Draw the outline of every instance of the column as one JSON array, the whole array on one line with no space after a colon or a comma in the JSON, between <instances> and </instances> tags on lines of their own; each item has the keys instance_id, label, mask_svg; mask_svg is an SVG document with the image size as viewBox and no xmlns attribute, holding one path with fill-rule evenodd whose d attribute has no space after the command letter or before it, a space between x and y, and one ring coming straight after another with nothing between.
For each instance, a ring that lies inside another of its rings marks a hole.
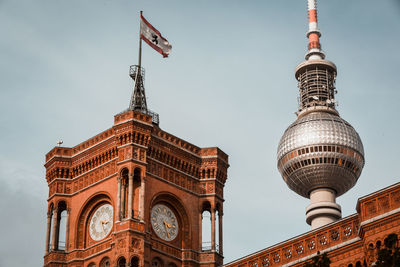
<instances>
[{"instance_id":1,"label":"column","mask_svg":"<svg viewBox=\"0 0 400 267\"><path fill-rule=\"evenodd\" d=\"M203 229L202 226L203 212L201 212L199 218L199 224L198 222L199 229L199 243L200 245L199 250L202 251L202 233Z\"/></svg>"},{"instance_id":2,"label":"column","mask_svg":"<svg viewBox=\"0 0 400 267\"><path fill-rule=\"evenodd\" d=\"M129 175L128 190L128 218L131 219L132 217L132 212L133 194L133 174L131 174Z\"/></svg>"},{"instance_id":3,"label":"column","mask_svg":"<svg viewBox=\"0 0 400 267\"><path fill-rule=\"evenodd\" d=\"M53 210L52 221L52 234L51 241L52 239L51 250L53 251L57 249L58 244L56 244L57 239L56 234L57 236L57 232L58 214L58 208L54 208Z\"/></svg>"},{"instance_id":4,"label":"column","mask_svg":"<svg viewBox=\"0 0 400 267\"><path fill-rule=\"evenodd\" d=\"M117 203L116 212L116 221L120 221L121 220L120 216L121 212L120 213L121 195L121 182L122 178L120 177L118 177L117 180L118 180L117 197L117 201L116 205Z\"/></svg>"},{"instance_id":5,"label":"column","mask_svg":"<svg viewBox=\"0 0 400 267\"><path fill-rule=\"evenodd\" d=\"M56 249L59 250L60 250L59 243L60 233L60 229L61 215L62 211L59 207L57 210L58 215L57 216L57 220L56 235L55 233L56 239Z\"/></svg>"},{"instance_id":6,"label":"column","mask_svg":"<svg viewBox=\"0 0 400 267\"><path fill-rule=\"evenodd\" d=\"M212 207L211 214L211 247L212 251L215 251L216 248L215 243L215 211Z\"/></svg>"},{"instance_id":7,"label":"column","mask_svg":"<svg viewBox=\"0 0 400 267\"><path fill-rule=\"evenodd\" d=\"M122 190L121 191L121 219L122 221L125 217L125 191L126 187L125 180L124 178L121 183L122 183L121 186Z\"/></svg>"},{"instance_id":8,"label":"column","mask_svg":"<svg viewBox=\"0 0 400 267\"><path fill-rule=\"evenodd\" d=\"M313 227L311 229L315 229L338 220L341 218L341 207L336 202L336 192L331 189L325 188L319 188L310 192L310 205L306 209L306 222Z\"/></svg>"},{"instance_id":9,"label":"column","mask_svg":"<svg viewBox=\"0 0 400 267\"><path fill-rule=\"evenodd\" d=\"M219 231L219 254L222 255L223 255L223 222L222 217L223 219L222 215L223 216L222 212L218 212L219 228L218 227Z\"/></svg>"},{"instance_id":10,"label":"column","mask_svg":"<svg viewBox=\"0 0 400 267\"><path fill-rule=\"evenodd\" d=\"M69 242L69 235L70 219L70 208L68 208L67 211L66 227L65 240L65 252L68 252Z\"/></svg>"},{"instance_id":11,"label":"column","mask_svg":"<svg viewBox=\"0 0 400 267\"><path fill-rule=\"evenodd\" d=\"M139 210L139 214L140 220L144 221L144 211L145 193L145 177L143 176L141 180L141 184L139 194L140 201Z\"/></svg>"},{"instance_id":12,"label":"column","mask_svg":"<svg viewBox=\"0 0 400 267\"><path fill-rule=\"evenodd\" d=\"M48 254L50 247L50 238L51 224L52 214L52 210L51 210L47 212L47 227L46 231L45 248L45 254Z\"/></svg>"}]
</instances>

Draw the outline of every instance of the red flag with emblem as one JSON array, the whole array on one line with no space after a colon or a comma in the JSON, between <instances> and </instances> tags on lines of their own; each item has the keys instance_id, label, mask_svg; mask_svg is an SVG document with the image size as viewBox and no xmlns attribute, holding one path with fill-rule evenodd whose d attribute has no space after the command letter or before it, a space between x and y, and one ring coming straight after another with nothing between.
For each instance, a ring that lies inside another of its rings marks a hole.
<instances>
[{"instance_id":1,"label":"red flag with emblem","mask_svg":"<svg viewBox=\"0 0 400 267\"><path fill-rule=\"evenodd\" d=\"M168 57L171 51L172 47L170 43L162 36L160 32L156 29L141 15L140 32L140 36L142 40L143 40L154 49L165 57Z\"/></svg>"}]
</instances>

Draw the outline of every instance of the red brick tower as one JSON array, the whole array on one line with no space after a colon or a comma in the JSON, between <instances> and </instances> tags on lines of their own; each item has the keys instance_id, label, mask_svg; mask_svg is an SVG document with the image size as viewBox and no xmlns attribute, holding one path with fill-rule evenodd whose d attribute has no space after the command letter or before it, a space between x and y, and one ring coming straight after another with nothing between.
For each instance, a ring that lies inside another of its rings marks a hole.
<instances>
[{"instance_id":1,"label":"red brick tower","mask_svg":"<svg viewBox=\"0 0 400 267\"><path fill-rule=\"evenodd\" d=\"M129 109L114 116L114 126L74 147L55 147L46 156L46 178L49 188L47 229L44 262L44 266L72 266L76 267L111 266L162 266L221 266L223 261L222 242L223 189L227 177L228 156L217 147L207 148L200 148L168 133L159 128L158 115L148 110L145 100L143 82L143 69L135 65L131 70L131 76L135 81L135 87ZM202 214L206 211L211 213L211 246L204 247L202 243Z\"/></svg>"}]
</instances>

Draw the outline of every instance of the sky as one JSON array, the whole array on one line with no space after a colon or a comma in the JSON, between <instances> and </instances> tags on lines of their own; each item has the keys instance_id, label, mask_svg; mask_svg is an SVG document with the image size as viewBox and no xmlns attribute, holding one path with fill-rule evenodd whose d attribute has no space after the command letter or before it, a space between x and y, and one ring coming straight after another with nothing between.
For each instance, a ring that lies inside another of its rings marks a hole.
<instances>
[{"instance_id":1,"label":"sky","mask_svg":"<svg viewBox=\"0 0 400 267\"><path fill-rule=\"evenodd\" d=\"M160 125L162 129L201 147L218 146L229 155L230 166L225 187L224 220L224 252L225 263L311 230L305 221L305 209L310 201L292 192L285 184L276 167L276 149L283 132L296 118L298 90L293 71L306 54L307 9L306 0L248 0L194 1L172 0L137 1L131 0L0 0L0 197L0 266L41 266L43 262L48 188L43 165L46 153L61 139L67 147L73 146L112 126L113 116L128 107L133 85L128 73L130 65L137 64L138 50L139 13L142 9L145 17L172 43L171 56L165 59L144 43L142 63L146 71L145 82L147 102L150 109L160 114ZM354 213L358 198L399 181L398 161L400 122L399 48L400 40L400 1L396 0L319 0L318 4L319 26L322 33L321 43L327 58L338 66L337 96L339 114L357 130L364 144L366 164L358 182L349 192L337 199L344 217Z\"/></svg>"}]
</instances>

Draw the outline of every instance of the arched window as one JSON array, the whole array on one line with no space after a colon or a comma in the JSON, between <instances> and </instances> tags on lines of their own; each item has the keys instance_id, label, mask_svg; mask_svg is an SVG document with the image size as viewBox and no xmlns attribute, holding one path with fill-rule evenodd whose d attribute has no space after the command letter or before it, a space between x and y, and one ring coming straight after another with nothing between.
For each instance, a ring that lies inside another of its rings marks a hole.
<instances>
[{"instance_id":1,"label":"arched window","mask_svg":"<svg viewBox=\"0 0 400 267\"><path fill-rule=\"evenodd\" d=\"M67 210L65 209L60 213L59 228L59 232L58 245L58 249L61 250L65 250L66 246L65 240L66 241L67 222Z\"/></svg>"},{"instance_id":2,"label":"arched window","mask_svg":"<svg viewBox=\"0 0 400 267\"><path fill-rule=\"evenodd\" d=\"M110 259L107 257L106 257L102 259L100 263L100 267L111 267Z\"/></svg>"},{"instance_id":3,"label":"arched window","mask_svg":"<svg viewBox=\"0 0 400 267\"><path fill-rule=\"evenodd\" d=\"M88 267L96 267L96 264L92 262L92 263L89 264Z\"/></svg>"},{"instance_id":4,"label":"arched window","mask_svg":"<svg viewBox=\"0 0 400 267\"><path fill-rule=\"evenodd\" d=\"M152 267L163 267L163 263L161 259L157 257L155 258L153 258L152 263Z\"/></svg>"},{"instance_id":5,"label":"arched window","mask_svg":"<svg viewBox=\"0 0 400 267\"><path fill-rule=\"evenodd\" d=\"M355 266L358 267L362 267L360 260L359 262L358 260Z\"/></svg>"},{"instance_id":6,"label":"arched window","mask_svg":"<svg viewBox=\"0 0 400 267\"><path fill-rule=\"evenodd\" d=\"M133 201L132 210L133 208L132 215L133 213L133 218L140 219L139 216L140 202L139 198L140 194L141 178L141 169L139 168L135 168L133 174Z\"/></svg>"},{"instance_id":7,"label":"arched window","mask_svg":"<svg viewBox=\"0 0 400 267\"><path fill-rule=\"evenodd\" d=\"M126 267L126 259L124 257L120 257L118 260L117 265L119 267Z\"/></svg>"},{"instance_id":8,"label":"arched window","mask_svg":"<svg viewBox=\"0 0 400 267\"><path fill-rule=\"evenodd\" d=\"M128 181L129 173L128 169L123 169L121 173L122 180L121 181L121 187L122 185L121 192L121 217L122 219L127 217L128 211L128 204L127 206L128 200Z\"/></svg>"},{"instance_id":9,"label":"arched window","mask_svg":"<svg viewBox=\"0 0 400 267\"><path fill-rule=\"evenodd\" d=\"M61 201L60 203L59 201L57 208L53 209L51 217L50 230L49 250L65 250L65 246L67 226L66 224L67 222L67 207L65 202Z\"/></svg>"},{"instance_id":10,"label":"arched window","mask_svg":"<svg viewBox=\"0 0 400 267\"><path fill-rule=\"evenodd\" d=\"M379 250L382 244L382 242L381 241L377 241L376 246L377 249Z\"/></svg>"},{"instance_id":11,"label":"arched window","mask_svg":"<svg viewBox=\"0 0 400 267\"><path fill-rule=\"evenodd\" d=\"M139 267L139 258L135 256L131 258L131 262L130 266L133 267Z\"/></svg>"},{"instance_id":12,"label":"arched window","mask_svg":"<svg viewBox=\"0 0 400 267\"><path fill-rule=\"evenodd\" d=\"M209 202L205 202L203 205L202 212L201 217L202 215L201 237L202 235L202 250L205 251L210 250L212 249L211 244L211 236L212 232L211 229L211 214L210 209L211 211L211 206Z\"/></svg>"}]
</instances>

